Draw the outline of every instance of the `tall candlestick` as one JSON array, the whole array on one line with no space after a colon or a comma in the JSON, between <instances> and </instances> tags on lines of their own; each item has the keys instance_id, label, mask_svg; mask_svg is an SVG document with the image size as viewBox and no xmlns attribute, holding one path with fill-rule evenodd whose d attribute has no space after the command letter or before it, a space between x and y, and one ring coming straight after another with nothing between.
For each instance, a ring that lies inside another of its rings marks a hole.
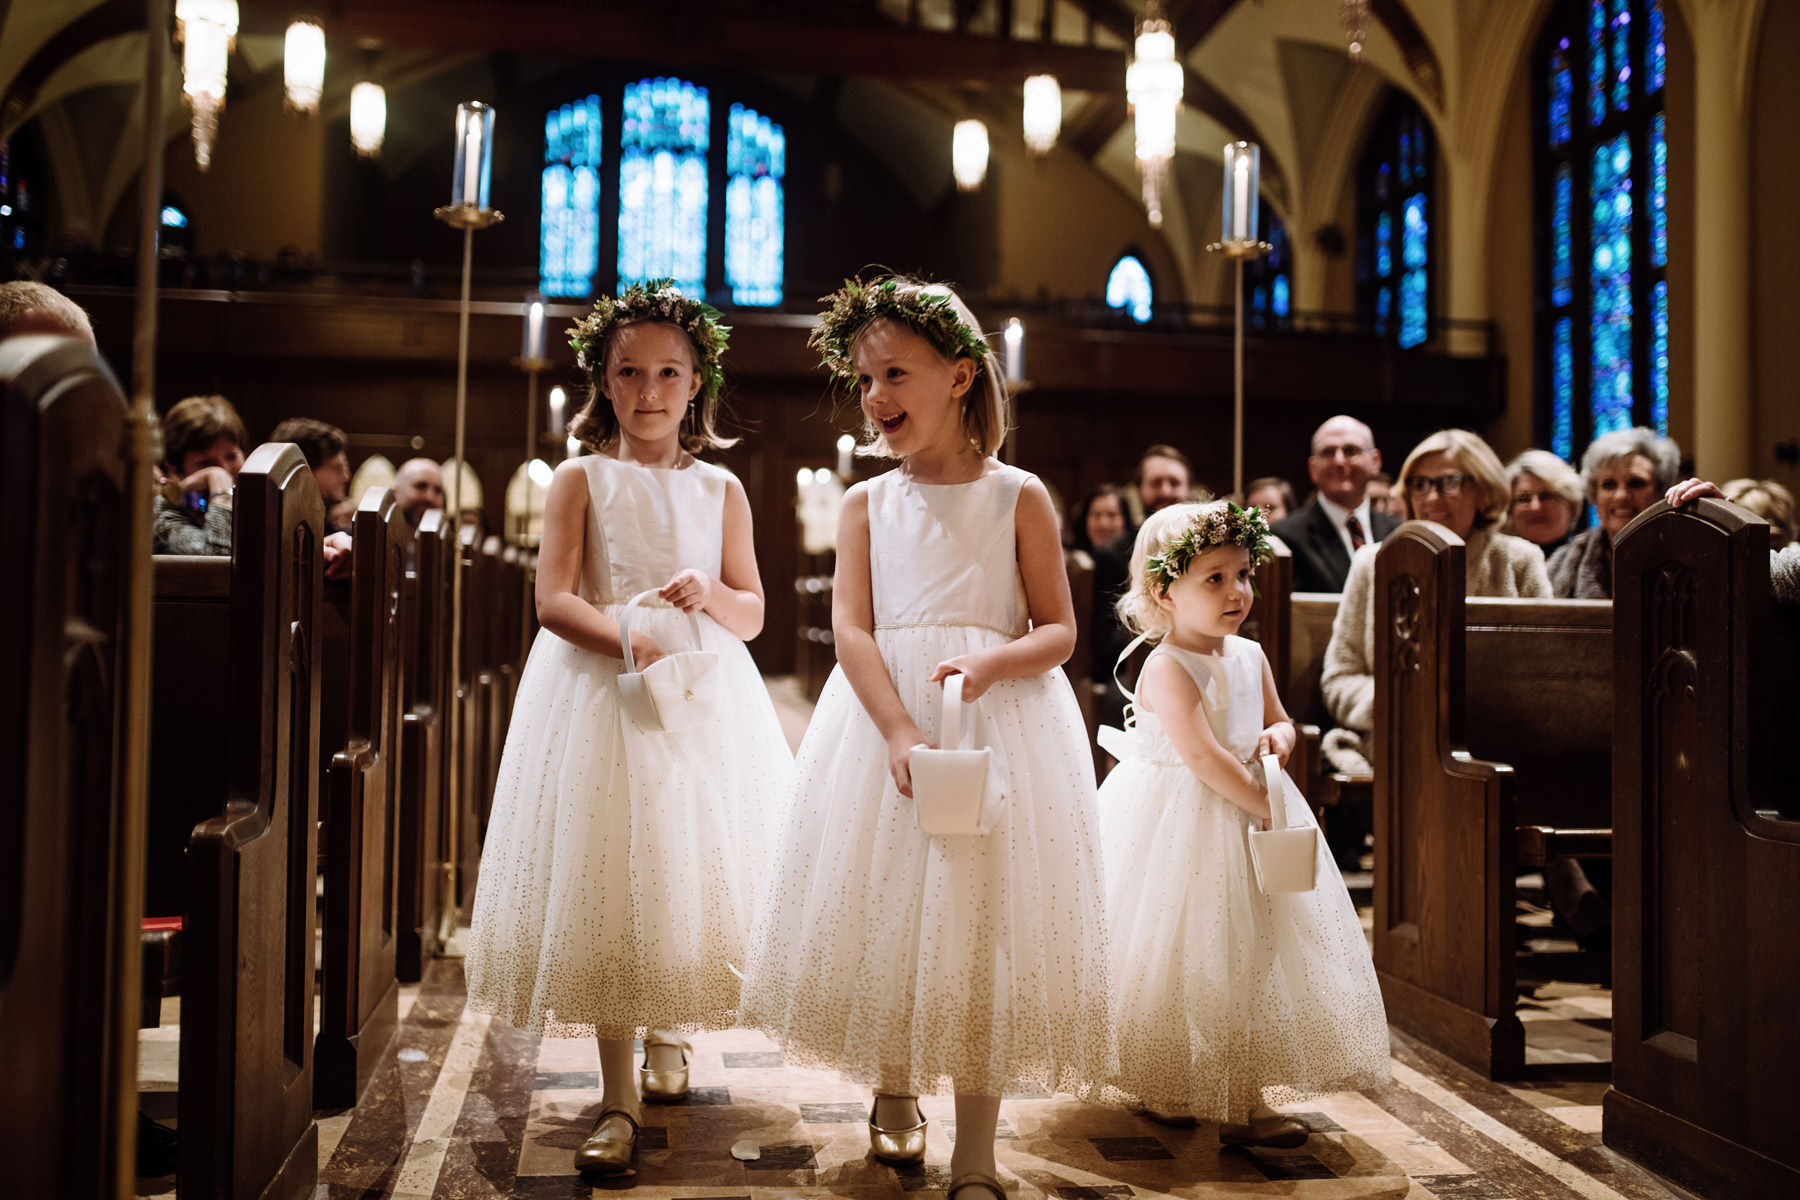
<instances>
[{"instance_id":1,"label":"tall candlestick","mask_svg":"<svg viewBox=\"0 0 1800 1200\"><path fill-rule=\"evenodd\" d=\"M524 339L521 357L528 363L535 363L544 358L545 341L544 326L544 301L534 293L528 300L526 305Z\"/></svg>"},{"instance_id":2,"label":"tall candlestick","mask_svg":"<svg viewBox=\"0 0 1800 1200\"><path fill-rule=\"evenodd\" d=\"M467 130L464 147L464 163L462 201L466 205L477 206L478 196L480 149L481 142L479 125L472 122Z\"/></svg>"}]
</instances>

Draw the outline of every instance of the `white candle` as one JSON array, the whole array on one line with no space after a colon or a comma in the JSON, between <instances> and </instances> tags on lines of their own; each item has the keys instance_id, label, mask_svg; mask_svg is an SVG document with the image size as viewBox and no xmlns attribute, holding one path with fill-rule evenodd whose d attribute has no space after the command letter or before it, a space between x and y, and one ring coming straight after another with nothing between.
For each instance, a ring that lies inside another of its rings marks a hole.
<instances>
[{"instance_id":1,"label":"white candle","mask_svg":"<svg viewBox=\"0 0 1800 1200\"><path fill-rule=\"evenodd\" d=\"M558 386L552 388L549 394L550 416L549 428L553 435L562 432L564 427L564 410L566 402L566 393L562 387Z\"/></svg>"},{"instance_id":2,"label":"white candle","mask_svg":"<svg viewBox=\"0 0 1800 1200\"><path fill-rule=\"evenodd\" d=\"M527 305L526 317L524 359L535 360L544 358L544 306L542 301L534 300Z\"/></svg>"},{"instance_id":3,"label":"white candle","mask_svg":"<svg viewBox=\"0 0 1800 1200\"><path fill-rule=\"evenodd\" d=\"M1250 161L1247 154L1241 154L1236 158L1234 174L1234 201L1233 240L1250 241L1248 213L1250 201L1249 192L1249 173Z\"/></svg>"},{"instance_id":4,"label":"white candle","mask_svg":"<svg viewBox=\"0 0 1800 1200\"><path fill-rule=\"evenodd\" d=\"M464 204L472 207L478 205L481 150L481 122L473 117L467 124L464 151L463 192L462 199Z\"/></svg>"},{"instance_id":5,"label":"white candle","mask_svg":"<svg viewBox=\"0 0 1800 1200\"><path fill-rule=\"evenodd\" d=\"M852 460L855 444L854 438L848 434L844 434L837 441L837 473L841 478L848 479L852 472Z\"/></svg>"},{"instance_id":6,"label":"white candle","mask_svg":"<svg viewBox=\"0 0 1800 1200\"><path fill-rule=\"evenodd\" d=\"M1010 318L1004 331L1005 354L1005 370L1007 382L1020 383L1024 379L1023 356L1024 329L1021 321L1017 318Z\"/></svg>"}]
</instances>

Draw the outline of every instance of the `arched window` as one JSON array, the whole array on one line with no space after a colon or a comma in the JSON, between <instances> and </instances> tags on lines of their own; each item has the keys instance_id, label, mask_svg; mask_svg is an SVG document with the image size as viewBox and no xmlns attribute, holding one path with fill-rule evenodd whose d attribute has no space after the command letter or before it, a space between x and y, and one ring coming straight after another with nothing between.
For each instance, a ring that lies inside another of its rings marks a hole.
<instances>
[{"instance_id":1,"label":"arched window","mask_svg":"<svg viewBox=\"0 0 1800 1200\"><path fill-rule=\"evenodd\" d=\"M1106 289L1106 302L1110 307L1124 310L1138 323L1148 322L1152 316L1153 286L1148 272L1137 256L1126 254L1120 258L1110 272Z\"/></svg>"},{"instance_id":2,"label":"arched window","mask_svg":"<svg viewBox=\"0 0 1800 1200\"><path fill-rule=\"evenodd\" d=\"M1434 159L1432 131L1428 119L1409 96L1396 95L1370 137L1358 174L1358 273L1360 310L1376 333L1404 347L1416 347L1429 339L1433 306L1432 280Z\"/></svg>"},{"instance_id":3,"label":"arched window","mask_svg":"<svg viewBox=\"0 0 1800 1200\"><path fill-rule=\"evenodd\" d=\"M1539 273L1543 393L1540 423L1554 451L1568 459L1597 434L1644 423L1666 434L1669 387L1665 120L1665 0L1560 0L1546 26L1535 60L1538 98L1539 203L1548 232Z\"/></svg>"},{"instance_id":4,"label":"arched window","mask_svg":"<svg viewBox=\"0 0 1800 1200\"><path fill-rule=\"evenodd\" d=\"M1288 234L1284 224L1264 198L1260 202L1260 220L1263 239L1270 245L1270 250L1260 258L1246 262L1244 274L1245 305L1254 328L1260 331L1289 329L1291 319L1292 263Z\"/></svg>"},{"instance_id":5,"label":"arched window","mask_svg":"<svg viewBox=\"0 0 1800 1200\"><path fill-rule=\"evenodd\" d=\"M781 126L736 103L729 110L727 157L726 230L726 273L733 303L750 306L773 306L781 303L784 260L784 215L785 135Z\"/></svg>"},{"instance_id":6,"label":"arched window","mask_svg":"<svg viewBox=\"0 0 1800 1200\"><path fill-rule=\"evenodd\" d=\"M592 294L592 278L598 267L598 237L602 122L599 96L593 95L550 112L546 118L540 245L540 291L549 296L584 297Z\"/></svg>"},{"instance_id":7,"label":"arched window","mask_svg":"<svg viewBox=\"0 0 1800 1200\"><path fill-rule=\"evenodd\" d=\"M690 297L705 295L708 191L707 158L710 136L710 106L707 89L674 78L642 79L625 87L622 120L618 238L618 277L620 287L669 277Z\"/></svg>"}]
</instances>

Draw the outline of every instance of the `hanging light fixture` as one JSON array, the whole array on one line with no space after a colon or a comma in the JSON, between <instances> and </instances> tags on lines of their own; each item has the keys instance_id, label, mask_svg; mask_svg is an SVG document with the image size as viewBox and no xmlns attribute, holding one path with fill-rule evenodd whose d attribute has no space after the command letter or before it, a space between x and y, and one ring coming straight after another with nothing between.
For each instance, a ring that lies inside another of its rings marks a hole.
<instances>
[{"instance_id":1,"label":"hanging light fixture","mask_svg":"<svg viewBox=\"0 0 1800 1200\"><path fill-rule=\"evenodd\" d=\"M379 156L385 136L386 112L385 90L381 85L367 80L356 84L351 93L350 114L350 128L352 144L358 154L364 157Z\"/></svg>"},{"instance_id":2,"label":"hanging light fixture","mask_svg":"<svg viewBox=\"0 0 1800 1200\"><path fill-rule=\"evenodd\" d=\"M320 105L326 57L325 35L321 26L312 20L300 19L290 24L286 32L284 54L284 81L287 106L301 114L316 114Z\"/></svg>"},{"instance_id":3,"label":"hanging light fixture","mask_svg":"<svg viewBox=\"0 0 1800 1200\"><path fill-rule=\"evenodd\" d=\"M1175 150L1176 117L1184 87L1184 71L1177 57L1172 27L1152 4L1135 42L1134 55L1127 72L1127 96L1134 111L1136 158L1143 176L1143 196L1149 222L1153 229L1162 227L1162 200Z\"/></svg>"},{"instance_id":4,"label":"hanging light fixture","mask_svg":"<svg viewBox=\"0 0 1800 1200\"><path fill-rule=\"evenodd\" d=\"M1047 154L1054 146L1059 136L1062 116L1062 102L1059 82L1052 74L1032 75L1025 80L1023 90L1023 124L1025 145L1034 153L1040 155Z\"/></svg>"},{"instance_id":5,"label":"hanging light fixture","mask_svg":"<svg viewBox=\"0 0 1800 1200\"><path fill-rule=\"evenodd\" d=\"M1347 39L1347 52L1350 59L1359 61L1366 42L1366 29L1371 11L1371 0L1341 0L1341 16Z\"/></svg>"},{"instance_id":6,"label":"hanging light fixture","mask_svg":"<svg viewBox=\"0 0 1800 1200\"><path fill-rule=\"evenodd\" d=\"M183 44L183 90L193 109L192 127L197 167L204 173L209 167L218 128L218 119L226 98L227 68L240 18L236 0L178 0L176 7L177 37Z\"/></svg>"},{"instance_id":7,"label":"hanging light fixture","mask_svg":"<svg viewBox=\"0 0 1800 1200\"><path fill-rule=\"evenodd\" d=\"M953 171L959 190L972 192L980 188L986 176L989 154L989 141L987 128L980 120L966 119L956 123L953 133Z\"/></svg>"}]
</instances>

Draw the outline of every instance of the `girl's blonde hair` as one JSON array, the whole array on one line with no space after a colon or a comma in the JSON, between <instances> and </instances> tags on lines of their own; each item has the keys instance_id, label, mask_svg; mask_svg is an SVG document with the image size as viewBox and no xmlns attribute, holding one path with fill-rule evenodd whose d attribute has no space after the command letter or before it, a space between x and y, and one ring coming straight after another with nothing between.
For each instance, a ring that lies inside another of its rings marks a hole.
<instances>
[{"instance_id":1,"label":"girl's blonde hair","mask_svg":"<svg viewBox=\"0 0 1800 1200\"><path fill-rule=\"evenodd\" d=\"M1789 490L1777 481L1741 478L1725 482L1719 489L1728 500L1760 517L1769 524L1769 545L1771 550L1779 549L1793 541L1795 536L1795 498Z\"/></svg>"},{"instance_id":2,"label":"girl's blonde hair","mask_svg":"<svg viewBox=\"0 0 1800 1200\"><path fill-rule=\"evenodd\" d=\"M966 356L972 360L978 372L961 402L961 425L972 446L984 457L993 455L1003 445L1011 424L1011 411L1000 363L976 317L956 292L945 284L929 284L912 277L896 276L892 292L903 299L910 297L947 297L948 305L958 319L984 346L979 355L966 351L947 356L933 339L917 328L912 330L949 361ZM878 425L865 418L863 428L864 438L857 452L862 455L885 458L899 457L888 444ZM856 331L849 344L850 353L878 320L892 320L910 326L903 315L883 312L873 316Z\"/></svg>"},{"instance_id":3,"label":"girl's blonde hair","mask_svg":"<svg viewBox=\"0 0 1800 1200\"><path fill-rule=\"evenodd\" d=\"M1148 560L1167 551L1171 543L1198 520L1228 511L1227 501L1218 500L1204 503L1181 503L1168 506L1152 514L1138 531L1131 554L1127 586L1115 604L1115 610L1122 624L1130 631L1158 641L1174 627L1170 613L1158 603L1160 588L1148 570Z\"/></svg>"},{"instance_id":4,"label":"girl's blonde hair","mask_svg":"<svg viewBox=\"0 0 1800 1200\"><path fill-rule=\"evenodd\" d=\"M1395 483L1401 491L1404 508L1408 519L1416 519L1409 480L1417 462L1428 455L1441 452L1455 459L1461 471L1470 476L1478 491L1478 508L1474 523L1476 529L1494 526L1506 515L1510 502L1510 492L1504 470L1498 457L1486 441L1469 430L1447 429L1432 434L1415 446L1405 459Z\"/></svg>"},{"instance_id":5,"label":"girl's blonde hair","mask_svg":"<svg viewBox=\"0 0 1800 1200\"><path fill-rule=\"evenodd\" d=\"M604 389L606 367L612 344L619 330L636 325L665 324L681 332L701 385L691 401L678 440L682 449L692 454L711 449L724 449L736 444L740 439L723 435L718 428L722 407L717 387L710 385L702 372L701 356L687 331L675 322L643 319L616 322L606 329L588 372L590 381L587 401L570 421L568 435L577 439L588 452L597 453L619 436L619 422Z\"/></svg>"}]
</instances>

